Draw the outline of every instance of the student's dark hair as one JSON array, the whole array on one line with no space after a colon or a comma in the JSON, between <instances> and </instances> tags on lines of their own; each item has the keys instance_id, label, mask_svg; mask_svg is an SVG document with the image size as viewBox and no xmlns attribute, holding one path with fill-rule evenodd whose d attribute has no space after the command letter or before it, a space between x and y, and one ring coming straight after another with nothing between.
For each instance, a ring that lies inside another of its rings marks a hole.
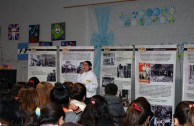
<instances>
[{"instance_id":1,"label":"student's dark hair","mask_svg":"<svg viewBox=\"0 0 194 126\"><path fill-rule=\"evenodd\" d=\"M193 103L192 101L182 101L180 102L179 102L175 109L174 118L176 118L178 120L179 124L183 125L187 122L189 110L190 110L190 105L194 104Z\"/></svg>"},{"instance_id":2,"label":"student's dark hair","mask_svg":"<svg viewBox=\"0 0 194 126\"><path fill-rule=\"evenodd\" d=\"M55 84L56 86L52 89L50 93L50 97L52 102L57 102L55 103L61 104L65 107L67 107L69 104L70 93L69 89L62 84L60 83Z\"/></svg>"},{"instance_id":3,"label":"student's dark hair","mask_svg":"<svg viewBox=\"0 0 194 126\"><path fill-rule=\"evenodd\" d=\"M193 103L190 109L188 114L188 118L187 122L190 124L194 125L194 106Z\"/></svg>"},{"instance_id":4,"label":"student's dark hair","mask_svg":"<svg viewBox=\"0 0 194 126\"><path fill-rule=\"evenodd\" d=\"M88 69L91 70L92 68L92 63L89 61L83 61L87 63L90 68Z\"/></svg>"},{"instance_id":5,"label":"student's dark hair","mask_svg":"<svg viewBox=\"0 0 194 126\"><path fill-rule=\"evenodd\" d=\"M22 126L23 125L25 121L26 115L22 109L21 103L20 102L17 98L17 100L13 98L4 98L0 99L0 116L1 120L6 120L11 124L9 125L17 126L15 125L20 126Z\"/></svg>"},{"instance_id":6,"label":"student's dark hair","mask_svg":"<svg viewBox=\"0 0 194 126\"><path fill-rule=\"evenodd\" d=\"M144 97L140 97L133 101L127 109L126 116L125 114L124 121L124 126L136 126L141 125L145 123L147 118L150 116L151 116L151 108L150 104Z\"/></svg>"},{"instance_id":7,"label":"student's dark hair","mask_svg":"<svg viewBox=\"0 0 194 126\"><path fill-rule=\"evenodd\" d=\"M112 126L113 124L112 117L109 112L108 107L108 105L104 97L103 97L99 95L96 95L92 97L91 98L88 103L85 109L82 114L80 119L79 124L81 124L85 126L102 126L100 125Z\"/></svg>"},{"instance_id":8,"label":"student's dark hair","mask_svg":"<svg viewBox=\"0 0 194 126\"><path fill-rule=\"evenodd\" d=\"M70 94L72 94L72 89L74 84L72 83L74 82L66 81L62 84L66 87L69 88Z\"/></svg>"},{"instance_id":9,"label":"student's dark hair","mask_svg":"<svg viewBox=\"0 0 194 126\"><path fill-rule=\"evenodd\" d=\"M43 124L57 124L59 119L60 119L61 116L65 117L65 114L61 105L56 103L50 102L45 105L41 107L40 106L40 111L39 115L38 115L35 110L32 114L31 112L30 116L27 119L25 123L25 126L39 126Z\"/></svg>"},{"instance_id":10,"label":"student's dark hair","mask_svg":"<svg viewBox=\"0 0 194 126\"><path fill-rule=\"evenodd\" d=\"M71 97L73 99L79 100L77 101L82 101L84 97L85 95L86 97L86 87L81 83L76 83L73 85Z\"/></svg>"},{"instance_id":11,"label":"student's dark hair","mask_svg":"<svg viewBox=\"0 0 194 126\"><path fill-rule=\"evenodd\" d=\"M28 86L30 86L36 88L36 87L40 81L39 80L37 77L31 77L28 82Z\"/></svg>"},{"instance_id":12,"label":"student's dark hair","mask_svg":"<svg viewBox=\"0 0 194 126\"><path fill-rule=\"evenodd\" d=\"M116 95L118 91L118 88L116 84L110 83L106 85L105 88L105 94L114 95Z\"/></svg>"}]
</instances>

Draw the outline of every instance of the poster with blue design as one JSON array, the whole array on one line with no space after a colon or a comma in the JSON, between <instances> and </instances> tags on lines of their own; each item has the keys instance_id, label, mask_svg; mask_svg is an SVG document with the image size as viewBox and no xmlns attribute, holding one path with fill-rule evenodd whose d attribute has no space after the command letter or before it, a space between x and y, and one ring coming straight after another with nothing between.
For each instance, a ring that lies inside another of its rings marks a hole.
<instances>
[{"instance_id":1,"label":"poster with blue design","mask_svg":"<svg viewBox=\"0 0 194 126\"><path fill-rule=\"evenodd\" d=\"M18 54L17 59L20 60L28 60L28 52L27 54L28 48L28 43L18 43Z\"/></svg>"},{"instance_id":2,"label":"poster with blue design","mask_svg":"<svg viewBox=\"0 0 194 126\"><path fill-rule=\"evenodd\" d=\"M168 23L173 24L175 21L175 14L176 10L174 6L169 6L171 7L165 7L157 8L159 7L153 8L149 8L144 10L128 11L122 11L119 16L119 25L122 27L126 27L126 28L130 27L143 26L147 26L157 24L166 24Z\"/></svg>"},{"instance_id":3,"label":"poster with blue design","mask_svg":"<svg viewBox=\"0 0 194 126\"><path fill-rule=\"evenodd\" d=\"M8 40L19 40L19 35L20 25L18 24L10 24L8 27Z\"/></svg>"}]
</instances>

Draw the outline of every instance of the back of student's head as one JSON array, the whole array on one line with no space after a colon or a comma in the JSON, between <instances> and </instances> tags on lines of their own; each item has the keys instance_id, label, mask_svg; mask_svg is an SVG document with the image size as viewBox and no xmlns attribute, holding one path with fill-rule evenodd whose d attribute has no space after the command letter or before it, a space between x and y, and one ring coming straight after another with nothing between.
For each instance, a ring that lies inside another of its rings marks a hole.
<instances>
[{"instance_id":1,"label":"back of student's head","mask_svg":"<svg viewBox=\"0 0 194 126\"><path fill-rule=\"evenodd\" d=\"M175 121L175 124L177 124L177 123L181 125L183 125L187 122L189 110L190 110L190 104L191 106L193 102L189 101L182 101L180 102L179 102L175 109L174 117Z\"/></svg>"},{"instance_id":2,"label":"back of student's head","mask_svg":"<svg viewBox=\"0 0 194 126\"><path fill-rule=\"evenodd\" d=\"M9 124L10 126L19 125L19 126L24 124L26 115L25 114L22 110L21 103L19 102L20 101L13 98L2 98L4 99L0 99L0 120L1 124L8 122L9 122Z\"/></svg>"},{"instance_id":3,"label":"back of student's head","mask_svg":"<svg viewBox=\"0 0 194 126\"><path fill-rule=\"evenodd\" d=\"M71 95L72 93L72 89L74 84L72 83L74 82L66 81L62 84L69 89L70 93Z\"/></svg>"},{"instance_id":4,"label":"back of student's head","mask_svg":"<svg viewBox=\"0 0 194 126\"><path fill-rule=\"evenodd\" d=\"M60 83L55 84L55 87L51 90L50 95L51 101L55 102L59 104L62 104L67 107L69 104L70 96L70 92L68 88L62 84Z\"/></svg>"},{"instance_id":5,"label":"back of student's head","mask_svg":"<svg viewBox=\"0 0 194 126\"><path fill-rule=\"evenodd\" d=\"M190 109L188 115L188 121L187 122L192 125L194 125L194 104L192 104L191 106L190 104Z\"/></svg>"},{"instance_id":6,"label":"back of student's head","mask_svg":"<svg viewBox=\"0 0 194 126\"><path fill-rule=\"evenodd\" d=\"M51 83L47 82L41 82L37 85L36 89L40 99L40 105L43 105L49 102L50 102L50 91L52 90L53 86Z\"/></svg>"},{"instance_id":7,"label":"back of student's head","mask_svg":"<svg viewBox=\"0 0 194 126\"><path fill-rule=\"evenodd\" d=\"M36 107L40 105L40 100L37 92L35 88L26 86L25 86L21 88L18 94L18 97L22 104L22 107L23 111L31 113L34 109L35 110Z\"/></svg>"},{"instance_id":8,"label":"back of student's head","mask_svg":"<svg viewBox=\"0 0 194 126\"><path fill-rule=\"evenodd\" d=\"M61 105L56 103L51 102L39 108L35 108L37 109L32 113L30 115L26 121L25 124L25 126L39 126L43 124L57 124L61 123L59 121L60 119L64 120L65 114L63 111L63 109Z\"/></svg>"},{"instance_id":9,"label":"back of student's head","mask_svg":"<svg viewBox=\"0 0 194 126\"><path fill-rule=\"evenodd\" d=\"M72 91L71 98L79 101L84 101L84 97L86 96L86 87L81 83L75 83L72 88Z\"/></svg>"},{"instance_id":10,"label":"back of student's head","mask_svg":"<svg viewBox=\"0 0 194 126\"><path fill-rule=\"evenodd\" d=\"M36 88L36 87L40 81L39 80L37 77L31 77L28 82L28 86L30 86Z\"/></svg>"},{"instance_id":11,"label":"back of student's head","mask_svg":"<svg viewBox=\"0 0 194 126\"><path fill-rule=\"evenodd\" d=\"M133 101L127 109L126 115L124 119L124 126L135 126L142 125L146 123L148 124L149 123L149 119L151 112L151 108L149 103L145 98L141 97L142 98L139 98Z\"/></svg>"},{"instance_id":12,"label":"back of student's head","mask_svg":"<svg viewBox=\"0 0 194 126\"><path fill-rule=\"evenodd\" d=\"M118 91L118 88L116 84L110 83L106 85L105 88L105 94L112 95L116 95Z\"/></svg>"},{"instance_id":13,"label":"back of student's head","mask_svg":"<svg viewBox=\"0 0 194 126\"><path fill-rule=\"evenodd\" d=\"M86 107L81 116L81 118L79 122L81 124L85 126L98 126L105 125L109 126L113 125L112 120L112 118L109 112L107 103L105 99L103 99L105 98L99 95L96 95L92 97L91 98L88 103Z\"/></svg>"}]
</instances>

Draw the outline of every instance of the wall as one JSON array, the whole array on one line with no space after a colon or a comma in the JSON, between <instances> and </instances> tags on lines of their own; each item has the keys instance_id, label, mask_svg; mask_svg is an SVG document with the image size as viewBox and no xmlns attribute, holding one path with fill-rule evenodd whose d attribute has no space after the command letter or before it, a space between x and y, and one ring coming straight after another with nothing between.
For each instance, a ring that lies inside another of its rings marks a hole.
<instances>
[{"instance_id":1,"label":"wall","mask_svg":"<svg viewBox=\"0 0 194 126\"><path fill-rule=\"evenodd\" d=\"M51 30L50 32L51 23L62 22L66 22L66 40L76 40L78 45L90 45L90 39L93 31L98 31L95 17L94 10L96 6L88 7L84 7L69 9L62 8L67 5L72 5L86 3L91 2L89 3L108 1L113 1L111 0L80 0L79 2L76 0L57 0L57 2L52 0L42 0L40 1L36 0L32 1L20 0L15 1L9 0L0 0L0 21L1 33L0 47L2 46L0 53L3 52L3 54L0 54L0 64L12 64L14 69L17 69L17 81L27 81L27 61L17 61L17 43L24 42L28 42L28 25L33 24L40 24L40 41L50 41L51 37L50 36ZM193 0L189 0L185 1L181 0L138 0L134 2L128 2L120 4L111 4L112 10L110 24L110 29L114 34L114 45L153 44L163 44L167 43L178 44L184 42L193 42L194 29L192 26L194 18L193 8L194 2ZM141 9L145 9L159 7L169 7L174 5L176 9L175 18L175 24L155 24L157 25L131 27L127 28L119 26L119 14L123 11L132 11ZM7 37L8 31L8 24L16 23L20 24L20 41L9 41ZM177 95L176 101L179 101L181 96L181 86L182 80L180 74L178 74L177 77L176 89ZM182 68L179 66L182 64L177 61L177 73L180 73ZM55 41L53 45L60 45L60 42Z\"/></svg>"}]
</instances>

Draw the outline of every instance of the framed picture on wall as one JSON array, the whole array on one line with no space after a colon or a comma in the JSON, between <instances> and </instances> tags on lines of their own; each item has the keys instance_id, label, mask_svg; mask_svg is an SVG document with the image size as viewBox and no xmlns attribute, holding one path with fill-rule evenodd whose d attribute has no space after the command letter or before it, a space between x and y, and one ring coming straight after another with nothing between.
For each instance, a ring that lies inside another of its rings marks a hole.
<instances>
[{"instance_id":1,"label":"framed picture on wall","mask_svg":"<svg viewBox=\"0 0 194 126\"><path fill-rule=\"evenodd\" d=\"M59 40L65 40L65 23L54 23L52 24L51 25L51 39L52 41Z\"/></svg>"},{"instance_id":2,"label":"framed picture on wall","mask_svg":"<svg viewBox=\"0 0 194 126\"><path fill-rule=\"evenodd\" d=\"M29 25L29 43L38 43L39 41L39 35L40 31L39 33L40 27L40 25Z\"/></svg>"}]
</instances>

